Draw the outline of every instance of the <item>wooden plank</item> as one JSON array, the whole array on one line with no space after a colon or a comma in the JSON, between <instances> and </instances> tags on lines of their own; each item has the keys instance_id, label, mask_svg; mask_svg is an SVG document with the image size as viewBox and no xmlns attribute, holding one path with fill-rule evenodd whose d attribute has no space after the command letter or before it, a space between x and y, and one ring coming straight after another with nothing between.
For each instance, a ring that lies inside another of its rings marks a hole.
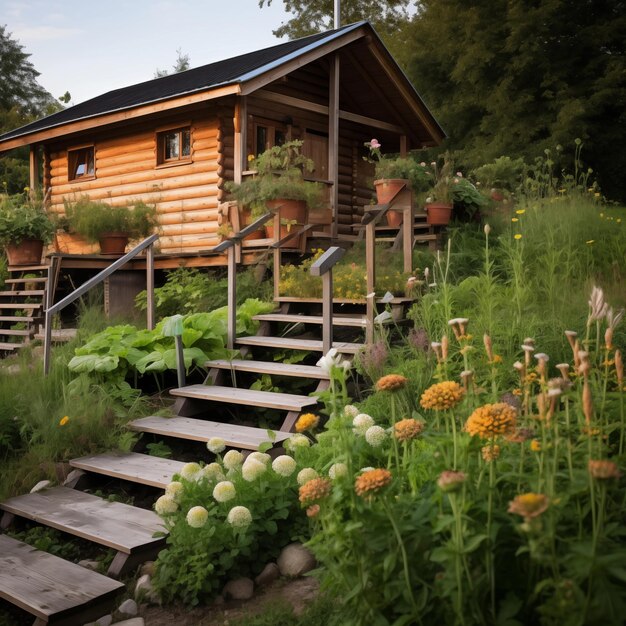
<instances>
[{"instance_id":1,"label":"wooden plank","mask_svg":"<svg viewBox=\"0 0 626 626\"><path fill-rule=\"evenodd\" d=\"M299 364L292 364L276 362L269 362L233 359L233 360L219 359L205 362L205 368L214 368L235 371L249 372L253 373L306 378L326 380L329 379L329 375L319 367Z\"/></svg>"},{"instance_id":2,"label":"wooden plank","mask_svg":"<svg viewBox=\"0 0 626 626\"><path fill-rule=\"evenodd\" d=\"M323 317L314 315L270 313L254 316L253 319L260 321L276 322L293 323L291 324L299 323L314 324L319 325L323 324ZM347 316L334 314L332 322L334 326L356 327L358 328L365 327L366 321L365 316Z\"/></svg>"},{"instance_id":3,"label":"wooden plank","mask_svg":"<svg viewBox=\"0 0 626 626\"><path fill-rule=\"evenodd\" d=\"M45 294L45 290L36 290L6 290L0 291L0 297L23 297L42 296Z\"/></svg>"},{"instance_id":4,"label":"wooden plank","mask_svg":"<svg viewBox=\"0 0 626 626\"><path fill-rule=\"evenodd\" d=\"M291 411L298 411L306 406L315 405L317 401L316 397L311 397L292 394L278 393L229 387L211 386L198 384L170 390L170 394L179 397L184 397L231 404L248 405L252 407L263 407Z\"/></svg>"},{"instance_id":5,"label":"wooden plank","mask_svg":"<svg viewBox=\"0 0 626 626\"><path fill-rule=\"evenodd\" d=\"M238 344L243 345L278 348L282 349L303 350L323 352L323 345L321 340L315 340L294 338L249 336L236 339ZM364 345L360 343L333 342L333 347L337 349L339 353L350 354L356 354Z\"/></svg>"},{"instance_id":6,"label":"wooden plank","mask_svg":"<svg viewBox=\"0 0 626 626\"><path fill-rule=\"evenodd\" d=\"M0 316L0 322L10 322L14 323L25 322L32 322L37 318L30 316Z\"/></svg>"},{"instance_id":7,"label":"wooden plank","mask_svg":"<svg viewBox=\"0 0 626 626\"><path fill-rule=\"evenodd\" d=\"M39 618L45 623L49 621L55 625L84 623L85 619L91 619L86 613L87 608L96 609L89 612L95 618L105 614L113 608L116 595L125 588L124 584L48 553L37 550L31 546L4 535L0 535L0 597Z\"/></svg>"},{"instance_id":8,"label":"wooden plank","mask_svg":"<svg viewBox=\"0 0 626 626\"><path fill-rule=\"evenodd\" d=\"M60 487L50 489L15 497L0 503L0 509L102 545L130 554L143 548L163 542L162 538L154 539L153 534L164 530L159 516L153 512L117 502L110 502L101 498L72 489Z\"/></svg>"},{"instance_id":9,"label":"wooden plank","mask_svg":"<svg viewBox=\"0 0 626 626\"><path fill-rule=\"evenodd\" d=\"M12 343L0 342L0 350L8 351L12 351L23 347L27 344L19 343Z\"/></svg>"},{"instance_id":10,"label":"wooden plank","mask_svg":"<svg viewBox=\"0 0 626 626\"><path fill-rule=\"evenodd\" d=\"M26 309L30 310L42 308L42 303L41 302L37 303L0 303L0 309Z\"/></svg>"},{"instance_id":11,"label":"wooden plank","mask_svg":"<svg viewBox=\"0 0 626 626\"><path fill-rule=\"evenodd\" d=\"M182 469L184 463L179 461L135 453L121 453L112 452L103 454L73 459L69 462L72 467L120 479L164 489L171 481L171 477Z\"/></svg>"},{"instance_id":12,"label":"wooden plank","mask_svg":"<svg viewBox=\"0 0 626 626\"><path fill-rule=\"evenodd\" d=\"M13 278L5 280L5 284L33 283L43 282L44 283L48 281L47 277L26 277L24 278Z\"/></svg>"},{"instance_id":13,"label":"wooden plank","mask_svg":"<svg viewBox=\"0 0 626 626\"><path fill-rule=\"evenodd\" d=\"M249 427L179 416L168 418L157 416L150 416L133 421L128 424L129 428L135 431L150 433L189 440L206 442L213 437L219 437L223 439L228 447L232 447L253 450L257 450L261 444L270 441L269 431L259 428ZM291 433L275 431L275 441L279 443L290 437Z\"/></svg>"},{"instance_id":14,"label":"wooden plank","mask_svg":"<svg viewBox=\"0 0 626 626\"><path fill-rule=\"evenodd\" d=\"M322 299L320 298L297 297L291 296L278 296L274 298L274 302L281 302L288 303L292 302L313 303L322 303ZM382 297L375 300L379 303L402 304L412 302L416 299L415 298L407 297L394 296L393 299L383 301ZM365 298L361 299L335 298L332 300L336 304L365 304Z\"/></svg>"},{"instance_id":15,"label":"wooden plank","mask_svg":"<svg viewBox=\"0 0 626 626\"><path fill-rule=\"evenodd\" d=\"M0 329L0 335L13 336L29 336L34 333L34 329L15 330L11 329Z\"/></svg>"}]
</instances>

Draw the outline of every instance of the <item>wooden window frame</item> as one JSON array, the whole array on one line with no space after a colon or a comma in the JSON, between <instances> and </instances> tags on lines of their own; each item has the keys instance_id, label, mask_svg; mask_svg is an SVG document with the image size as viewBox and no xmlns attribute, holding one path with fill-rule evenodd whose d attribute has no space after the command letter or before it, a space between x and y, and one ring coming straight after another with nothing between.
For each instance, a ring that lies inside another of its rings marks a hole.
<instances>
[{"instance_id":1,"label":"wooden window frame","mask_svg":"<svg viewBox=\"0 0 626 626\"><path fill-rule=\"evenodd\" d=\"M67 175L68 181L73 183L94 180L96 177L96 155L95 144L84 144L82 145L74 146L67 148ZM89 148L92 152L93 168L93 175L73 176L73 172L76 168L72 166L72 153L76 153L83 150L89 150Z\"/></svg>"},{"instance_id":2,"label":"wooden window frame","mask_svg":"<svg viewBox=\"0 0 626 626\"><path fill-rule=\"evenodd\" d=\"M193 162L193 127L190 121L158 128L155 133L156 155L156 168L162 168L173 167L188 164ZM181 156L176 159L165 159L165 136L169 134L178 133L180 145L182 146L182 132L188 130L190 135L190 151L189 155Z\"/></svg>"},{"instance_id":3,"label":"wooden window frame","mask_svg":"<svg viewBox=\"0 0 626 626\"><path fill-rule=\"evenodd\" d=\"M276 132L277 130L283 133L286 141L290 141L291 137L291 125L285 124L279 121L256 117L253 118L252 152L256 157L270 147L274 147L276 145L275 140ZM268 137L267 142L269 145L260 150L257 144L257 131L258 127L265 127L268 131Z\"/></svg>"}]
</instances>

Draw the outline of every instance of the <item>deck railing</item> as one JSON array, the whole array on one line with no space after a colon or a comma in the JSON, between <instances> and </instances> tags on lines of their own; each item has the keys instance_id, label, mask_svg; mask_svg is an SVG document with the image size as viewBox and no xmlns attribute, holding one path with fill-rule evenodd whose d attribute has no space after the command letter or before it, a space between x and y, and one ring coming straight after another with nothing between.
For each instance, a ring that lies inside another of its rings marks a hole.
<instances>
[{"instance_id":1,"label":"deck railing","mask_svg":"<svg viewBox=\"0 0 626 626\"><path fill-rule=\"evenodd\" d=\"M155 234L145 239L129 252L115 261L109 266L87 281L54 305L47 307L45 311L44 354L44 374L47 375L49 371L52 340L52 321L53 317L74 301L102 282L117 270L146 249L146 278L147 300L147 328L152 330L154 326L154 253L153 246L159 236Z\"/></svg>"}]
</instances>

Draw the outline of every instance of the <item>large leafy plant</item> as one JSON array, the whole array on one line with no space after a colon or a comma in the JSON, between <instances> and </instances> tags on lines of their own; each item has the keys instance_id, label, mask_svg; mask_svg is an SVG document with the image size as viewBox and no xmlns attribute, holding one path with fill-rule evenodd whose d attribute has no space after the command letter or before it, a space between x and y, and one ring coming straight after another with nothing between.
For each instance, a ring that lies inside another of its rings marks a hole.
<instances>
[{"instance_id":1,"label":"large leafy plant","mask_svg":"<svg viewBox=\"0 0 626 626\"><path fill-rule=\"evenodd\" d=\"M54 232L54 224L45 211L41 200L30 196L26 192L14 195L0 194L0 244L4 245L18 243L25 239L41 239L46 243L50 241Z\"/></svg>"}]
</instances>

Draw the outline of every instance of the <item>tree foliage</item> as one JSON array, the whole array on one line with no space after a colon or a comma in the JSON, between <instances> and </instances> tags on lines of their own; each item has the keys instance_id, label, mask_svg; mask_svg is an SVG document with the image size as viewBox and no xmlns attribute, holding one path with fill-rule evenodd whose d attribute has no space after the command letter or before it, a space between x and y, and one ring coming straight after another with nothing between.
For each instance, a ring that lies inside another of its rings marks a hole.
<instances>
[{"instance_id":1,"label":"tree foliage","mask_svg":"<svg viewBox=\"0 0 626 626\"><path fill-rule=\"evenodd\" d=\"M407 73L448 133L450 147L463 151L463 158L474 166L504 154L530 158L558 144L568 148L578 136L585 141L584 160L597 171L604 190L612 197L626 197L624 182L626 127L626 5L620 0L476 0L465 3L452 3L446 0L419 0L417 15L410 26L411 52Z\"/></svg>"},{"instance_id":2,"label":"tree foliage","mask_svg":"<svg viewBox=\"0 0 626 626\"><path fill-rule=\"evenodd\" d=\"M173 73L178 73L190 69L190 58L188 54L183 54L180 47L177 51L177 57L176 61L172 67ZM169 70L162 70L157 68L155 72L154 78L161 78L170 74Z\"/></svg>"}]
</instances>

